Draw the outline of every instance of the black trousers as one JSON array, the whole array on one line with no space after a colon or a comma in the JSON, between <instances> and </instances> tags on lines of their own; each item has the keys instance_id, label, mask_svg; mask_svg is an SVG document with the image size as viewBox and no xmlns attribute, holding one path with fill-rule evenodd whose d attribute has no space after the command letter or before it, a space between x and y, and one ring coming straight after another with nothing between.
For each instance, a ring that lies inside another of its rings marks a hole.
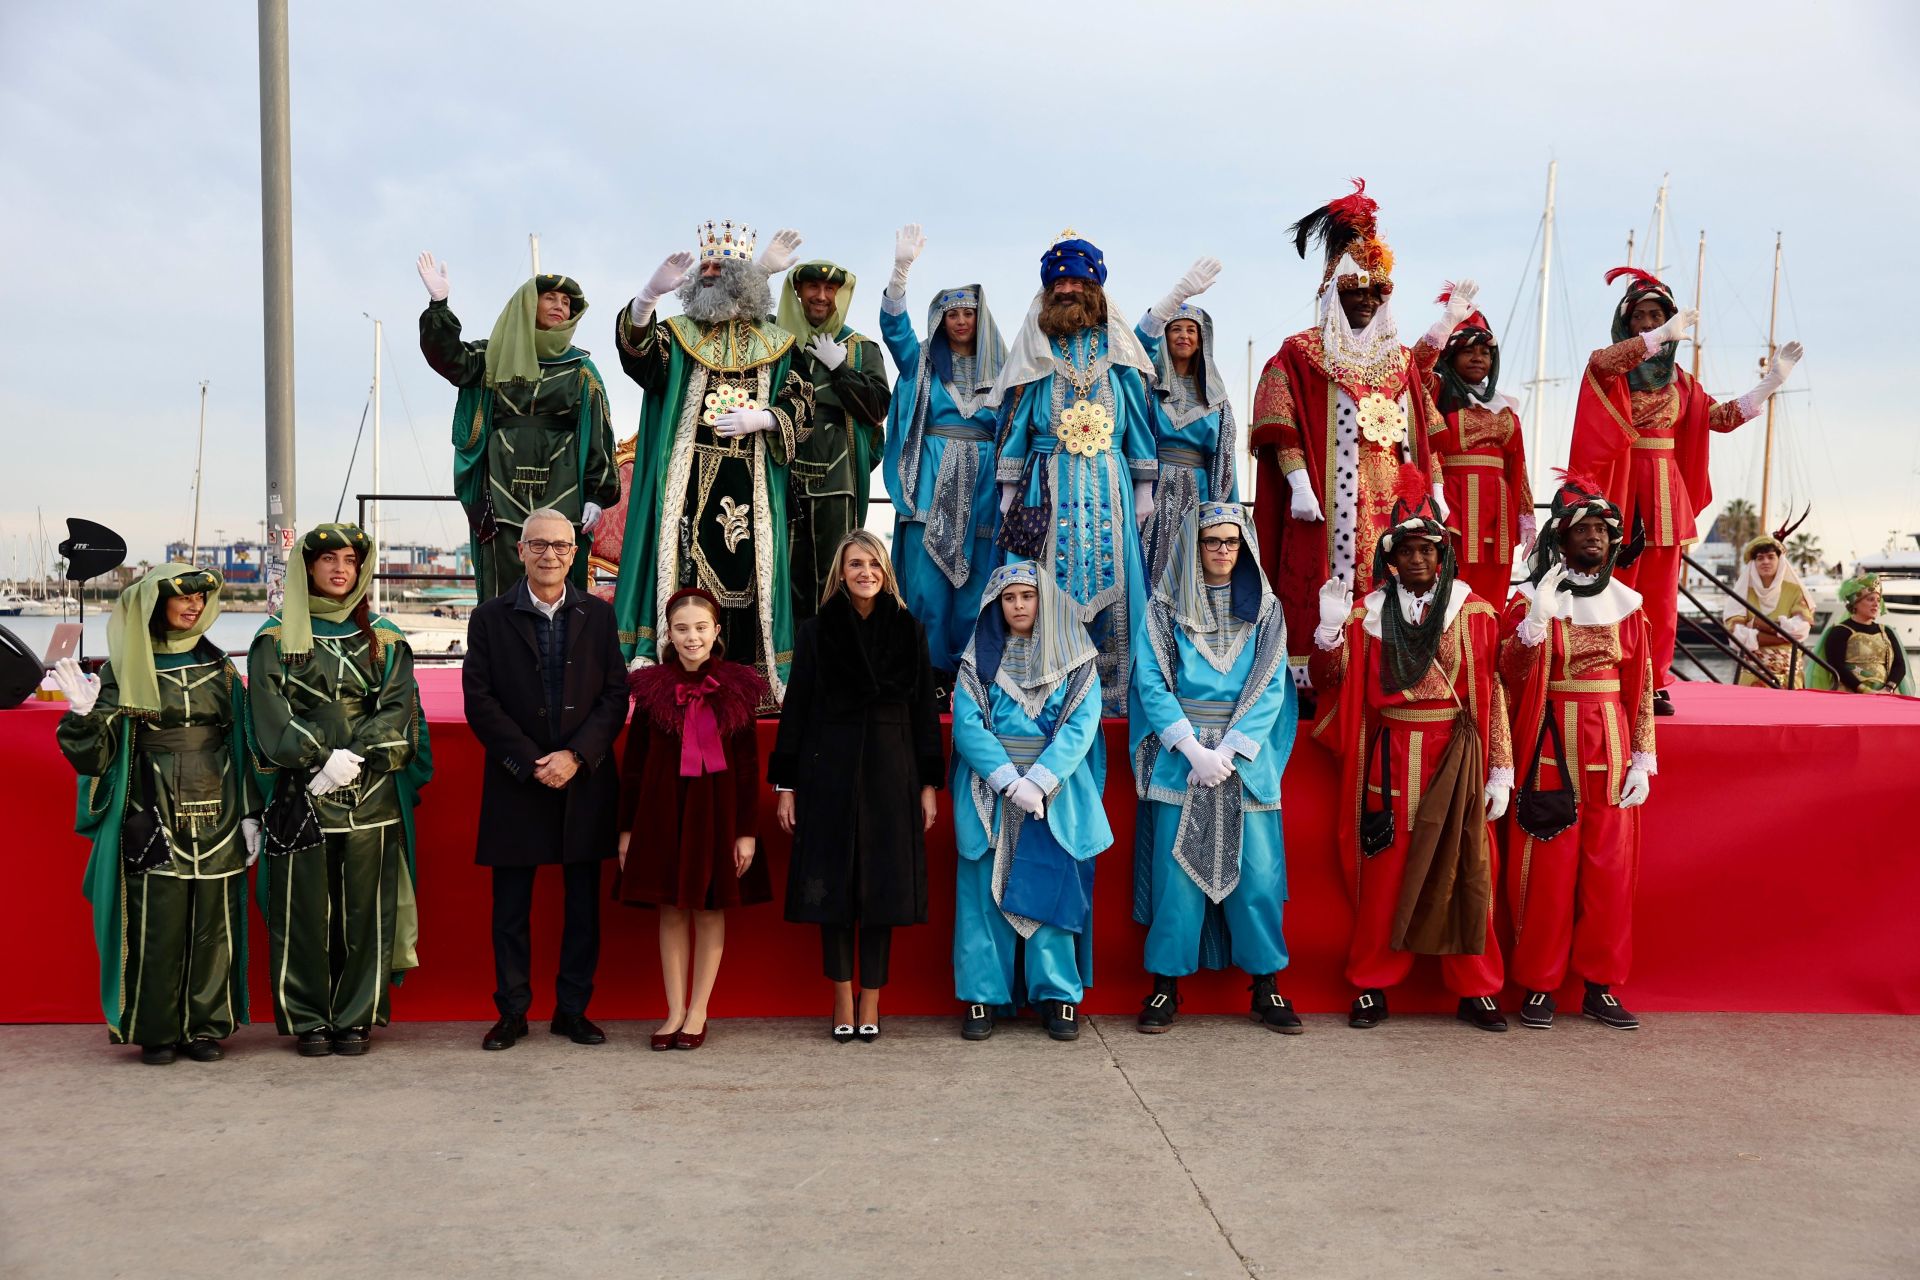
<instances>
[{"instance_id":1,"label":"black trousers","mask_svg":"<svg viewBox=\"0 0 1920 1280\"><path fill-rule=\"evenodd\" d=\"M824 975L833 982L849 982L854 980L854 969L857 949L860 986L865 989L878 989L887 983L890 952L891 926L821 924Z\"/></svg>"},{"instance_id":2,"label":"black trousers","mask_svg":"<svg viewBox=\"0 0 1920 1280\"><path fill-rule=\"evenodd\" d=\"M502 1016L525 1016L531 1005L530 968L530 915L537 867L492 867L492 935L496 974L495 1004ZM564 919L559 966L556 981L556 1013L583 1014L591 996L599 949L599 918L602 862L595 861L561 863L564 885Z\"/></svg>"}]
</instances>

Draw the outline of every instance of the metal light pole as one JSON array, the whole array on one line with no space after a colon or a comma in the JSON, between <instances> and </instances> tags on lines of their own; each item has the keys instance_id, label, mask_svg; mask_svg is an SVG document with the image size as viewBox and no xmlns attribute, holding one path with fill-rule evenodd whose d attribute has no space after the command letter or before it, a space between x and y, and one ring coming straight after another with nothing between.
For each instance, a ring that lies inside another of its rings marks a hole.
<instances>
[{"instance_id":1,"label":"metal light pole","mask_svg":"<svg viewBox=\"0 0 1920 1280\"><path fill-rule=\"evenodd\" d=\"M295 493L295 447L288 44L287 0L258 0L264 339L266 524L268 532L263 569L270 608L279 608L296 526Z\"/></svg>"}]
</instances>

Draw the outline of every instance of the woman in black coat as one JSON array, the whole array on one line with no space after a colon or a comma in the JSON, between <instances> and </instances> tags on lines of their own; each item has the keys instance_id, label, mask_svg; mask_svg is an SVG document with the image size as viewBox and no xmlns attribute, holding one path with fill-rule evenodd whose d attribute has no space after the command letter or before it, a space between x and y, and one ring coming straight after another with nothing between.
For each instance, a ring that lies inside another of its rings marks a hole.
<instances>
[{"instance_id":1,"label":"woman in black coat","mask_svg":"<svg viewBox=\"0 0 1920 1280\"><path fill-rule=\"evenodd\" d=\"M886 981L892 927L925 922L927 901L924 835L938 816L935 796L945 772L925 631L902 602L886 551L873 535L858 529L846 536L837 551L819 613L800 625L775 748L769 760L769 779L778 791L777 820L794 837L785 908L787 920L821 926L824 974L835 984L834 1039L877 1038L879 989ZM861 989L856 1031L854 985L856 955Z\"/></svg>"}]
</instances>

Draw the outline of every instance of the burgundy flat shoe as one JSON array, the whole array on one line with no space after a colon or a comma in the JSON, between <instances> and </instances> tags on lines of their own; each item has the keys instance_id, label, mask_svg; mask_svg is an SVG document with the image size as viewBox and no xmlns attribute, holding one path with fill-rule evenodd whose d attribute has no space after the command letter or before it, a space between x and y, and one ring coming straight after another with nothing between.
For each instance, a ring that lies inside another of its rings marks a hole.
<instances>
[{"instance_id":1,"label":"burgundy flat shoe","mask_svg":"<svg viewBox=\"0 0 1920 1280\"><path fill-rule=\"evenodd\" d=\"M677 1033L670 1032L668 1033L651 1033L649 1040L649 1046L652 1051L665 1051L673 1048L675 1039Z\"/></svg>"},{"instance_id":2,"label":"burgundy flat shoe","mask_svg":"<svg viewBox=\"0 0 1920 1280\"><path fill-rule=\"evenodd\" d=\"M707 1032L704 1028L700 1033L690 1035L683 1031L672 1033L672 1047L677 1050L689 1050L696 1049L701 1046L706 1038Z\"/></svg>"}]
</instances>

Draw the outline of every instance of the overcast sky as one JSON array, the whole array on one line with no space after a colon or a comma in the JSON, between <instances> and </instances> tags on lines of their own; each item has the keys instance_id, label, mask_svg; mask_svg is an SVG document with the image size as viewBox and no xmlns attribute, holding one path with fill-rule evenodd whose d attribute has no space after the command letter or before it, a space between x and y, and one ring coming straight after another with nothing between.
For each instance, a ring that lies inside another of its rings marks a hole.
<instances>
[{"instance_id":1,"label":"overcast sky","mask_svg":"<svg viewBox=\"0 0 1920 1280\"><path fill-rule=\"evenodd\" d=\"M1920 446L1909 385L1913 338L1893 322L1915 294L1918 21L1904 4L1681 4L1655 22L1647 6L1026 3L775 5L295 3L291 57L299 522L332 519L371 376L371 314L386 323L385 488L449 493L451 389L418 356L416 252L429 248L451 265L452 307L477 339L528 270L526 233L541 232L543 267L578 277L593 305L577 335L606 373L619 437L632 433L641 395L618 369L610 328L619 305L709 216L802 230L805 256L833 257L860 276L851 321L872 334L896 226L917 219L929 236L908 301L917 318L934 287L980 280L1004 330L1024 314L1041 250L1069 224L1104 248L1115 304L1137 317L1202 253L1227 263L1206 305L1242 421L1249 338L1259 363L1308 319L1319 268L1296 259L1283 228L1364 175L1398 259L1396 307L1408 341L1429 324L1442 280L1473 276L1503 344L1502 388L1524 397L1534 362L1534 253L1549 159L1560 162L1548 376L1567 380L1606 335L1614 291L1601 283L1635 229L1644 266L1656 189L1671 173L1668 280L1691 300L1698 232L1708 231L1704 380L1719 397L1747 390L1765 346L1773 233L1786 237L1779 331L1810 351L1779 405L1773 508L1813 501L1812 528L1833 558L1877 550L1893 531L1920 530ZM210 381L203 539L256 533L263 510L258 84L253 4L8 1L0 14L0 227L11 270L0 326L6 465L0 480L0 577L25 564L35 516L90 515L123 530L137 560L188 531L199 381ZM1758 422L1713 443L1715 495L1759 497L1762 431ZM456 507L392 509L388 540L463 538ZM1552 463L1563 458L1573 383L1548 388L1538 413ZM364 448L351 488L369 487Z\"/></svg>"}]
</instances>

